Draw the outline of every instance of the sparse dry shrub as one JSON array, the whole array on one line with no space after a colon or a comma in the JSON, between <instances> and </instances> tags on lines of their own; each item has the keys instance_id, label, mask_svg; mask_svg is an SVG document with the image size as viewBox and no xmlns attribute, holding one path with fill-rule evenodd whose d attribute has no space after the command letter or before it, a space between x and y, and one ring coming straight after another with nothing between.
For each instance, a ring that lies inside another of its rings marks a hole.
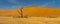
<instances>
[{"instance_id":1,"label":"sparse dry shrub","mask_svg":"<svg viewBox=\"0 0 60 24\"><path fill-rule=\"evenodd\" d=\"M28 18L28 16L24 16L24 18Z\"/></svg>"},{"instance_id":2,"label":"sparse dry shrub","mask_svg":"<svg viewBox=\"0 0 60 24\"><path fill-rule=\"evenodd\" d=\"M20 16L11 16L14 18L20 18Z\"/></svg>"},{"instance_id":3,"label":"sparse dry shrub","mask_svg":"<svg viewBox=\"0 0 60 24\"><path fill-rule=\"evenodd\" d=\"M47 16L47 18L57 18L57 16Z\"/></svg>"}]
</instances>

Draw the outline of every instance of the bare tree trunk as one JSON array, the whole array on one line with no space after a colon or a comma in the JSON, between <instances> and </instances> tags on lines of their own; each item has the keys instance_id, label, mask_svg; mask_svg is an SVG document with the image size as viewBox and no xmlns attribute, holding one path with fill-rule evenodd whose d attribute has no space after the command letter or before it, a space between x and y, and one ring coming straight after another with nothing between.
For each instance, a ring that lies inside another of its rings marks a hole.
<instances>
[{"instance_id":1,"label":"bare tree trunk","mask_svg":"<svg viewBox=\"0 0 60 24\"><path fill-rule=\"evenodd\" d=\"M23 18L23 11L22 10L23 8L19 9L18 10L19 15L18 18Z\"/></svg>"},{"instance_id":2,"label":"bare tree trunk","mask_svg":"<svg viewBox=\"0 0 60 24\"><path fill-rule=\"evenodd\" d=\"M21 8L21 18L23 18L23 10L22 9L24 8Z\"/></svg>"},{"instance_id":3,"label":"bare tree trunk","mask_svg":"<svg viewBox=\"0 0 60 24\"><path fill-rule=\"evenodd\" d=\"M27 16L23 16L23 8L22 8L18 10L18 13L21 14L17 17L20 18L27 18Z\"/></svg>"}]
</instances>

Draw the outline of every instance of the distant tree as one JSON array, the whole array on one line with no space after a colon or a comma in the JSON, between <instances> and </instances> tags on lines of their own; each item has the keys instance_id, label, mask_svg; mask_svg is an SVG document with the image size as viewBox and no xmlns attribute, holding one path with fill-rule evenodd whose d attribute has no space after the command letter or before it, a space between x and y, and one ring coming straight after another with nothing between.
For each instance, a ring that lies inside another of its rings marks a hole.
<instances>
[{"instance_id":1,"label":"distant tree","mask_svg":"<svg viewBox=\"0 0 60 24\"><path fill-rule=\"evenodd\" d=\"M22 9L24 8L20 8L20 10L18 7L18 13L21 14L17 17L20 18L20 17L23 18L23 10Z\"/></svg>"},{"instance_id":2,"label":"distant tree","mask_svg":"<svg viewBox=\"0 0 60 24\"><path fill-rule=\"evenodd\" d=\"M25 15L27 16L23 16L23 8L19 8L21 9L18 9L18 13L21 14L17 17L20 18L27 18L29 16Z\"/></svg>"}]
</instances>

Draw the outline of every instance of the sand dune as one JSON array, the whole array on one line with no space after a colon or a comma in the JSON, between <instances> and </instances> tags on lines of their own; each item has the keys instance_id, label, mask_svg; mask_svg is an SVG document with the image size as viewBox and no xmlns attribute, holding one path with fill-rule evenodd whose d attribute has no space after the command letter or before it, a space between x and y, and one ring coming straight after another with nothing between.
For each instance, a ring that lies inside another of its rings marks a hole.
<instances>
[{"instance_id":1,"label":"sand dune","mask_svg":"<svg viewBox=\"0 0 60 24\"><path fill-rule=\"evenodd\" d=\"M49 8L37 7L30 7L26 8L23 8L23 15L26 16L60 16L60 8ZM0 10L0 16L19 16L20 14L19 15L18 10L10 10L12 11L6 10Z\"/></svg>"}]
</instances>

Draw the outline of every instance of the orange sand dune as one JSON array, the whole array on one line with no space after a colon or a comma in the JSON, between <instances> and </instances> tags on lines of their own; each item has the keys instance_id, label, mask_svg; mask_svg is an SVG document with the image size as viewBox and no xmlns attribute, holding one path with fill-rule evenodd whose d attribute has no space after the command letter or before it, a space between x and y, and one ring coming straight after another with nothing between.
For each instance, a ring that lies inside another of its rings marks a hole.
<instances>
[{"instance_id":1,"label":"orange sand dune","mask_svg":"<svg viewBox=\"0 0 60 24\"><path fill-rule=\"evenodd\" d=\"M28 15L29 16L60 16L60 8L42 8L36 7L32 7L30 8L26 8L22 9L25 11L23 13Z\"/></svg>"},{"instance_id":2,"label":"orange sand dune","mask_svg":"<svg viewBox=\"0 0 60 24\"><path fill-rule=\"evenodd\" d=\"M60 8L46 8L34 7L31 7L27 8L23 8L23 15L26 16L60 16ZM6 10L1 10L0 13L1 16L20 16L20 13L19 15L18 10L10 10L12 11Z\"/></svg>"}]
</instances>

